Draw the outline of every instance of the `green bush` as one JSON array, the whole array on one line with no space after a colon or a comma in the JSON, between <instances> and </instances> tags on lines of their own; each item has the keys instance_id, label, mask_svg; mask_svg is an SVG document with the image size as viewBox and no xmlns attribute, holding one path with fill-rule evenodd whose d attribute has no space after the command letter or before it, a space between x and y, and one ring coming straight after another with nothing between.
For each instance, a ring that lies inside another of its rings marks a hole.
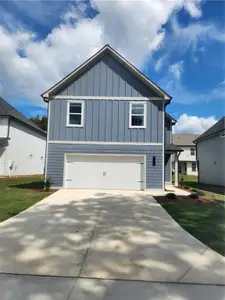
<instances>
[{"instance_id":1,"label":"green bush","mask_svg":"<svg viewBox=\"0 0 225 300\"><path fill-rule=\"evenodd\" d=\"M172 193L169 193L165 196L169 199L176 199L177 198L176 194Z\"/></svg>"},{"instance_id":2,"label":"green bush","mask_svg":"<svg viewBox=\"0 0 225 300\"><path fill-rule=\"evenodd\" d=\"M47 177L44 183L44 187L46 191L49 191L52 184L51 178L49 177Z\"/></svg>"},{"instance_id":3,"label":"green bush","mask_svg":"<svg viewBox=\"0 0 225 300\"><path fill-rule=\"evenodd\" d=\"M191 188L188 186L184 186L184 189L188 189L187 190Z\"/></svg>"},{"instance_id":4,"label":"green bush","mask_svg":"<svg viewBox=\"0 0 225 300\"><path fill-rule=\"evenodd\" d=\"M198 199L199 198L199 194L197 193L193 193L189 196L194 199Z\"/></svg>"},{"instance_id":5,"label":"green bush","mask_svg":"<svg viewBox=\"0 0 225 300\"><path fill-rule=\"evenodd\" d=\"M200 196L204 196L206 194L202 191L198 191L198 193Z\"/></svg>"},{"instance_id":6,"label":"green bush","mask_svg":"<svg viewBox=\"0 0 225 300\"><path fill-rule=\"evenodd\" d=\"M196 189L191 189L191 191L195 193L199 193L200 192Z\"/></svg>"}]
</instances>

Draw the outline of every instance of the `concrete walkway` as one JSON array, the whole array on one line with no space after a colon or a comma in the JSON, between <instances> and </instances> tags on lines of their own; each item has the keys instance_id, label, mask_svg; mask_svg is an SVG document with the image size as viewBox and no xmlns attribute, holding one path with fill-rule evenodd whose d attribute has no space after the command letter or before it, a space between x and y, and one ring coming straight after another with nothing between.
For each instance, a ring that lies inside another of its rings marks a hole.
<instances>
[{"instance_id":1,"label":"concrete walkway","mask_svg":"<svg viewBox=\"0 0 225 300\"><path fill-rule=\"evenodd\" d=\"M225 284L225 258L210 249L183 230L147 192L135 192L72 190L62 190L55 193L24 212L0 224L0 273L26 274L56 276L65 276L79 278L79 282L93 282L99 278L104 286L102 279L115 280L152 281L181 283Z\"/></svg>"},{"instance_id":2,"label":"concrete walkway","mask_svg":"<svg viewBox=\"0 0 225 300\"><path fill-rule=\"evenodd\" d=\"M17 275L0 275L0 299L3 300L138 300L221 300L225 300L225 286L202 285L184 284L159 283L135 281L104 280L96 279L78 279L54 277L44 277Z\"/></svg>"}]
</instances>

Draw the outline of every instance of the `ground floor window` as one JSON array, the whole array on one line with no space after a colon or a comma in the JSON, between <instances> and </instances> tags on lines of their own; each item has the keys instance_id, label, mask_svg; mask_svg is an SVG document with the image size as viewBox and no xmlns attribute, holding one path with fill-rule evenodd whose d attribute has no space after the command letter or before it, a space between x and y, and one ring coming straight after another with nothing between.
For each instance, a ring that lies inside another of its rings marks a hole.
<instances>
[{"instance_id":1,"label":"ground floor window","mask_svg":"<svg viewBox=\"0 0 225 300\"><path fill-rule=\"evenodd\" d=\"M192 162L192 172L196 172L196 162Z\"/></svg>"}]
</instances>

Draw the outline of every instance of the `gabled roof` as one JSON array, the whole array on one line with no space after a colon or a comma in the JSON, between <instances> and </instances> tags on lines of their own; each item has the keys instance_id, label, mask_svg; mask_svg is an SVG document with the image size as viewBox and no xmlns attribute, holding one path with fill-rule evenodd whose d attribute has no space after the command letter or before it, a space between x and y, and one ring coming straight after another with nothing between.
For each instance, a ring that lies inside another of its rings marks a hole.
<instances>
[{"instance_id":1,"label":"gabled roof","mask_svg":"<svg viewBox=\"0 0 225 300\"><path fill-rule=\"evenodd\" d=\"M207 130L194 141L196 143L203 139L205 139L211 137L211 136L216 134L221 133L225 130L225 116L220 119L220 120Z\"/></svg>"},{"instance_id":2,"label":"gabled roof","mask_svg":"<svg viewBox=\"0 0 225 300\"><path fill-rule=\"evenodd\" d=\"M108 54L115 58L116 60L122 64L127 69L131 72L147 86L156 92L159 96L163 98L169 102L173 98L169 95L157 85L147 77L117 52L111 47L109 45L105 45L105 46L90 58L69 74L56 84L41 95L44 100L44 101L48 101L48 99L63 87L70 83L83 73L86 69L87 65L91 65L98 61L100 59L105 55Z\"/></svg>"},{"instance_id":3,"label":"gabled roof","mask_svg":"<svg viewBox=\"0 0 225 300\"><path fill-rule=\"evenodd\" d=\"M47 134L42 130L35 124L30 120L28 119L12 106L2 98L0 96L0 116L6 116L11 117L18 120L23 123L27 126L45 135Z\"/></svg>"},{"instance_id":4,"label":"gabled roof","mask_svg":"<svg viewBox=\"0 0 225 300\"><path fill-rule=\"evenodd\" d=\"M173 134L173 144L181 146L194 146L194 142L192 142L200 136L197 134Z\"/></svg>"}]
</instances>

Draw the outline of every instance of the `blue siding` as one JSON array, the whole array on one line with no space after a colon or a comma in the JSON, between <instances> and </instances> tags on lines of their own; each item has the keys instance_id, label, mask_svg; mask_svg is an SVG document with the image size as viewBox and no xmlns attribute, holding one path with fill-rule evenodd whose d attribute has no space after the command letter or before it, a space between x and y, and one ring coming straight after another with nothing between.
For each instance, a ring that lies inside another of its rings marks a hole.
<instances>
[{"instance_id":1,"label":"blue siding","mask_svg":"<svg viewBox=\"0 0 225 300\"><path fill-rule=\"evenodd\" d=\"M63 186L64 157L64 153L90 153L97 154L101 153L114 154L146 154L146 188L162 189L162 146L160 145L155 146L151 145L99 145L95 144L91 145L83 144L49 144L48 162L47 171L47 176L51 177L54 186ZM154 155L156 158L156 164L153 168L152 163L152 158Z\"/></svg>"},{"instance_id":2,"label":"blue siding","mask_svg":"<svg viewBox=\"0 0 225 300\"><path fill-rule=\"evenodd\" d=\"M162 143L162 119L163 115L162 110L162 101L147 101L147 124L146 129L129 129L129 101L121 100L85 100L85 107L84 126L83 128L75 127L66 127L67 100L63 99L54 99L51 102L50 129L49 134L49 140L61 140L92 141L135 142L145 142Z\"/></svg>"},{"instance_id":3,"label":"blue siding","mask_svg":"<svg viewBox=\"0 0 225 300\"><path fill-rule=\"evenodd\" d=\"M134 97L138 96L151 97L159 97L156 93L147 87L142 81L137 78L129 71L115 59L109 55L105 55L102 59L91 66L81 75L76 80L65 87L61 91L57 93L57 95L90 96L121 96Z\"/></svg>"},{"instance_id":4,"label":"blue siding","mask_svg":"<svg viewBox=\"0 0 225 300\"><path fill-rule=\"evenodd\" d=\"M171 156L170 154L166 154L165 157L165 181L166 182L170 183L171 181L171 174L172 176L171 170L172 172L171 167Z\"/></svg>"},{"instance_id":5,"label":"blue siding","mask_svg":"<svg viewBox=\"0 0 225 300\"><path fill-rule=\"evenodd\" d=\"M171 143L172 143L172 120L170 118L166 117L165 118L165 144L167 145Z\"/></svg>"}]
</instances>

